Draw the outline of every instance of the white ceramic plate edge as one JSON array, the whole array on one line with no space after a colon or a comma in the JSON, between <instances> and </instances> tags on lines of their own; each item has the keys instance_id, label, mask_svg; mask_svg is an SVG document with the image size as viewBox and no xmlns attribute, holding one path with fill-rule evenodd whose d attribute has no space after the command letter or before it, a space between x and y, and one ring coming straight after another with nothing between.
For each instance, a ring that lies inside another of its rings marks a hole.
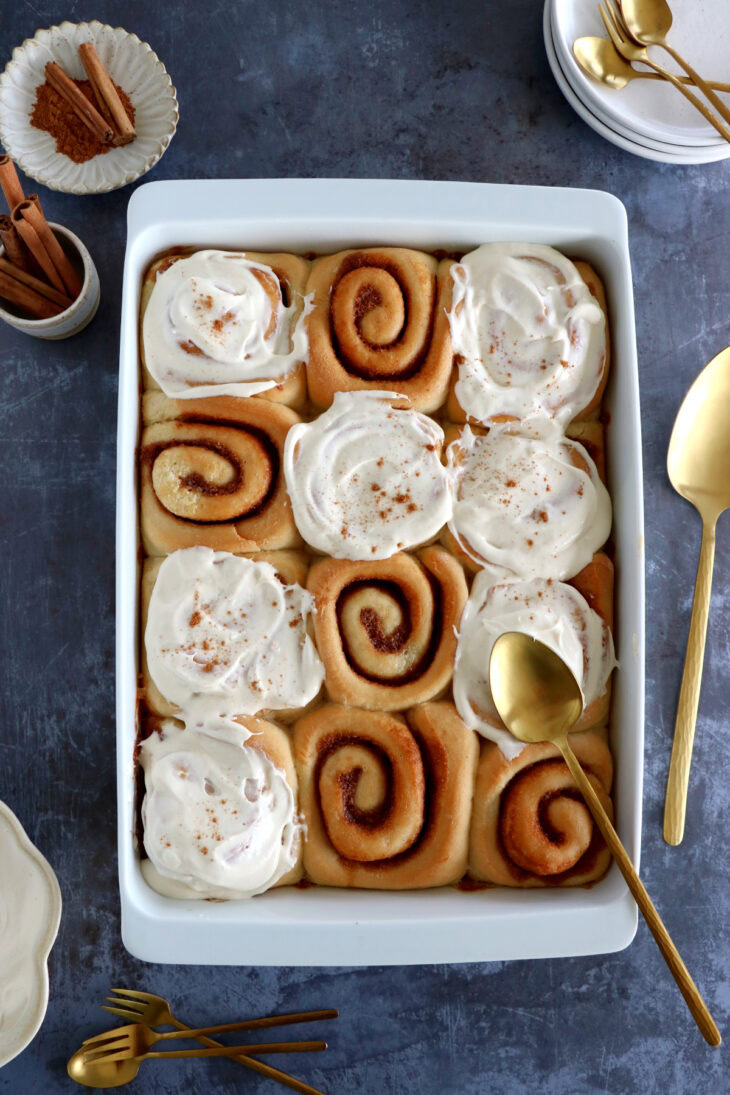
<instances>
[{"instance_id":1,"label":"white ceramic plate edge","mask_svg":"<svg viewBox=\"0 0 730 1095\"><path fill-rule=\"evenodd\" d=\"M4 803L0 801L0 818L7 823L17 842L18 847L40 872L45 882L49 905L48 925L45 932L32 953L32 967L36 975L35 989L37 1001L31 1017L10 1051L0 1053L0 1068L7 1064L22 1052L31 1042L40 1028L46 1013L49 993L48 958L58 933L62 908L61 891L55 874L49 863L30 839L13 811Z\"/></svg>"},{"instance_id":2,"label":"white ceramic plate edge","mask_svg":"<svg viewBox=\"0 0 730 1095\"><path fill-rule=\"evenodd\" d=\"M613 483L622 483L615 502L618 553L617 644L623 665L614 690L614 746L617 757L616 796L620 834L635 861L639 856L643 751L643 513L638 382L631 274L625 209L615 197L598 191L460 183L278 179L147 183L130 199L122 307L119 398L117 536L117 721L119 856L123 942L136 957L155 962L279 965L395 964L492 960L604 953L626 947L636 931L637 910L616 867L592 889L535 891L496 889L469 895L450 888L417 893L333 890L318 886L304 891L281 889L249 902L175 902L154 893L144 884L133 843L137 604L137 520L135 455L138 436L138 307L141 274L155 253L176 244L303 250L336 250L347 244L394 243L419 247L470 247L487 239L519 239L550 243L595 262L608 287L616 362L606 399L613 412L609 460Z\"/></svg>"}]
</instances>

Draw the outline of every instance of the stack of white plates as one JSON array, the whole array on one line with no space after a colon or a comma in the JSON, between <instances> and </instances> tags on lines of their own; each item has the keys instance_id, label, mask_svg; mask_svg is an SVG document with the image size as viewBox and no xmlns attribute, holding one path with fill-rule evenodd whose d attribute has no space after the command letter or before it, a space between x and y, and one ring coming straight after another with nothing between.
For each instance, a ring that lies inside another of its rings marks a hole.
<instances>
[{"instance_id":1,"label":"stack of white plates","mask_svg":"<svg viewBox=\"0 0 730 1095\"><path fill-rule=\"evenodd\" d=\"M640 156L662 162L683 164L706 163L730 157L730 145L670 83L646 79L634 80L621 90L614 90L587 77L576 61L571 48L575 39L584 36L608 36L598 13L598 0L546 0L544 11L544 37L549 62L556 80L569 103L594 130L619 147ZM668 37L670 42L706 80L730 81L730 0L672 0L674 21ZM651 55L662 66L676 73L677 66L664 50L652 46ZM717 94L730 106L730 93Z\"/></svg>"}]
</instances>

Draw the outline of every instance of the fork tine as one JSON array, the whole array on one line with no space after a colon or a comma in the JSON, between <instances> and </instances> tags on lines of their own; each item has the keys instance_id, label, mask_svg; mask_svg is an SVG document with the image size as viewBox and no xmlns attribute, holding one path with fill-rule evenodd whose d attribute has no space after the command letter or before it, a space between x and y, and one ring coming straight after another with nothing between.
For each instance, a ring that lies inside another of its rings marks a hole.
<instances>
[{"instance_id":1,"label":"fork tine","mask_svg":"<svg viewBox=\"0 0 730 1095\"><path fill-rule=\"evenodd\" d=\"M614 46L620 53L623 43L621 36L615 27L611 18L604 7L602 3L598 3L599 12L605 28Z\"/></svg>"},{"instance_id":2,"label":"fork tine","mask_svg":"<svg viewBox=\"0 0 730 1095\"><path fill-rule=\"evenodd\" d=\"M127 1010L134 1011L141 1015L144 1012L148 1006L141 1001L137 1001L130 999L122 998L118 998L111 996L107 996L105 999L115 1006L120 1006L126 1008Z\"/></svg>"},{"instance_id":3,"label":"fork tine","mask_svg":"<svg viewBox=\"0 0 730 1095\"><path fill-rule=\"evenodd\" d=\"M123 1008L110 1007L106 1005L100 1005L101 1009L118 1016L138 1023L142 1017L141 1013Z\"/></svg>"},{"instance_id":4,"label":"fork tine","mask_svg":"<svg viewBox=\"0 0 730 1095\"><path fill-rule=\"evenodd\" d=\"M146 1003L160 1000L159 996L138 990L130 990L122 988L114 988L110 989L112 993L132 998Z\"/></svg>"},{"instance_id":5,"label":"fork tine","mask_svg":"<svg viewBox=\"0 0 730 1095\"><path fill-rule=\"evenodd\" d=\"M114 1061L119 1061L128 1059L134 1056L131 1045L98 1049L92 1049L84 1054L84 1058L87 1063Z\"/></svg>"},{"instance_id":6,"label":"fork tine","mask_svg":"<svg viewBox=\"0 0 730 1095\"><path fill-rule=\"evenodd\" d=\"M116 1035L112 1037L97 1036L87 1039L81 1045L87 1046L90 1051L97 1048L116 1046L118 1044L123 1044L129 1041L128 1035Z\"/></svg>"}]
</instances>

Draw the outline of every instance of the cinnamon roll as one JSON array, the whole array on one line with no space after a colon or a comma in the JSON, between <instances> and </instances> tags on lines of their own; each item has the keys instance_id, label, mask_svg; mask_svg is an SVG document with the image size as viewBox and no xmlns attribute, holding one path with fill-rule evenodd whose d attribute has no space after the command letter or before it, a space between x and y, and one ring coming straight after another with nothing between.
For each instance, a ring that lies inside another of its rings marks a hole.
<instances>
[{"instance_id":1,"label":"cinnamon roll","mask_svg":"<svg viewBox=\"0 0 730 1095\"><path fill-rule=\"evenodd\" d=\"M140 521L143 546L148 555L157 555L196 545L237 552L284 548L297 544L299 540L281 466L287 431L300 420L291 409L258 399L239 399L229 396L200 400L170 400L160 392L143 393L143 429L140 447Z\"/></svg>"},{"instance_id":2,"label":"cinnamon roll","mask_svg":"<svg viewBox=\"0 0 730 1095\"><path fill-rule=\"evenodd\" d=\"M190 728L199 721L265 712L298 713L319 694L325 671L307 629L314 602L301 584L307 567L296 553L276 552L245 557L194 546L174 553L164 559L146 560L142 577L143 671L146 705L157 714L177 714Z\"/></svg>"},{"instance_id":3,"label":"cinnamon roll","mask_svg":"<svg viewBox=\"0 0 730 1095\"><path fill-rule=\"evenodd\" d=\"M141 868L147 884L163 895L176 898L217 899L248 898L276 886L296 882L301 876L301 829L297 809L297 780L289 738L282 728L260 719L242 717L227 727L183 729L169 719L140 744L139 761L144 771L146 789L141 809L145 857Z\"/></svg>"},{"instance_id":4,"label":"cinnamon roll","mask_svg":"<svg viewBox=\"0 0 730 1095\"><path fill-rule=\"evenodd\" d=\"M226 395L240 396L261 395L274 401L302 406L305 395L305 365L308 354L304 289L310 264L295 255L205 250L192 253L171 253L154 262L144 277L141 304L141 351L146 387L163 390L170 398L184 399Z\"/></svg>"},{"instance_id":5,"label":"cinnamon roll","mask_svg":"<svg viewBox=\"0 0 730 1095\"><path fill-rule=\"evenodd\" d=\"M377 391L337 392L331 407L313 422L295 424L287 435L284 453L284 470L297 528L310 547L338 558L377 560L387 558L398 551L424 544L436 536L452 513L451 481L440 459L444 431L431 419L403 405L404 401L393 393Z\"/></svg>"},{"instance_id":6,"label":"cinnamon roll","mask_svg":"<svg viewBox=\"0 0 730 1095\"><path fill-rule=\"evenodd\" d=\"M313 309L307 320L310 352L307 376L310 398L319 407L328 408L336 391L387 389L408 397L415 410L434 412L446 399L452 364L451 344L446 314L451 298L450 262L407 248L386 247L344 251L315 261L306 290L314 296Z\"/></svg>"},{"instance_id":7,"label":"cinnamon roll","mask_svg":"<svg viewBox=\"0 0 730 1095\"><path fill-rule=\"evenodd\" d=\"M431 546L411 555L400 553L380 562L358 562L324 559L312 565L307 586L315 601L314 631L318 649L325 667L325 686L332 701L375 710L401 710L439 695L450 684L456 648L456 632L468 593L461 565L442 548Z\"/></svg>"},{"instance_id":8,"label":"cinnamon roll","mask_svg":"<svg viewBox=\"0 0 730 1095\"><path fill-rule=\"evenodd\" d=\"M453 269L453 303L449 315L453 348L458 366L449 401L449 416L458 421L488 422L550 417L564 426L578 416L587 417L598 408L607 378L609 352L604 290L594 270L585 263L575 264L553 248L535 244L486 244L469 253Z\"/></svg>"},{"instance_id":9,"label":"cinnamon roll","mask_svg":"<svg viewBox=\"0 0 730 1095\"><path fill-rule=\"evenodd\" d=\"M470 828L469 875L475 879L512 887L577 886L596 881L604 875L610 863L610 853L566 765L555 746L545 743L528 745L517 758L508 760L496 745L486 742L482 744L477 771ZM604 740L593 731L571 734L570 743L609 817L614 818L610 795L613 767L610 751Z\"/></svg>"},{"instance_id":10,"label":"cinnamon roll","mask_svg":"<svg viewBox=\"0 0 730 1095\"><path fill-rule=\"evenodd\" d=\"M616 663L611 631L612 614L613 566L605 555L599 555L569 584L548 579L506 580L495 583L485 570L476 577L462 617L454 670L453 690L456 707L467 725L496 743L508 759L518 756L526 747L510 734L499 717L489 686L489 663L493 645L502 633L514 631L525 633L545 643L566 662L579 683L584 701L583 713L575 728L579 730L606 723L610 703L609 680Z\"/></svg>"},{"instance_id":11,"label":"cinnamon roll","mask_svg":"<svg viewBox=\"0 0 730 1095\"><path fill-rule=\"evenodd\" d=\"M446 885L461 878L466 868L469 819L478 749L475 735L465 727L450 703L428 703L408 711L406 721L391 713L371 712L334 705L325 706L299 720L294 730L294 754L299 777L301 807L307 831L304 855L305 873L315 882L326 885L381 889L406 889Z\"/></svg>"},{"instance_id":12,"label":"cinnamon roll","mask_svg":"<svg viewBox=\"0 0 730 1095\"><path fill-rule=\"evenodd\" d=\"M570 579L588 564L607 539L611 528L611 500L593 460L585 448L551 425L534 435L516 431L514 426L494 426L486 433L466 427L447 450L447 460L454 477L455 503L445 542L472 571L485 568L495 581L505 577Z\"/></svg>"}]
</instances>

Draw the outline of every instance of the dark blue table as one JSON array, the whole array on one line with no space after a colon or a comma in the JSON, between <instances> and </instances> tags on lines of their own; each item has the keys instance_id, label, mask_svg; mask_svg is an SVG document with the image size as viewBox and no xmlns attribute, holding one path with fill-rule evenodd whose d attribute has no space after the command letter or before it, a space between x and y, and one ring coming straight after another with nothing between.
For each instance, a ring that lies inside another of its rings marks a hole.
<instances>
[{"instance_id":1,"label":"dark blue table","mask_svg":"<svg viewBox=\"0 0 730 1095\"><path fill-rule=\"evenodd\" d=\"M93 325L71 341L47 344L0 329L0 793L56 868L63 892L65 915L50 963L51 995L47 1019L33 1045L0 1073L2 1095L49 1095L76 1090L64 1072L68 1055L107 1021L97 1007L114 983L151 987L171 997L189 1022L335 1005L343 1013L326 1056L302 1059L291 1069L331 1093L500 1095L728 1091L727 1051L709 1051L692 1023L643 923L630 950L604 958L383 969L253 969L144 966L126 955L120 941L115 842L114 677L114 593L115 432L119 307L128 189L85 199L40 190L48 215L80 233L92 252L102 280L102 304ZM153 4L142 0L77 7L52 0L12 4L5 0L0 21L0 58L38 28L69 18L95 17L134 30L160 54L178 88L181 116L177 137L151 177L348 176L475 180L605 188L627 204L634 268L643 414L648 598L645 810L642 873L722 1029L727 1031L730 994L728 814L730 773L726 720L730 673L730 527L721 519L711 626L684 845L670 850L660 837L663 797L700 534L699 520L669 487L665 470L666 440L683 393L701 366L730 341L730 163L691 167L663 166L635 158L602 141L574 115L552 80L545 57L538 0L437 2L402 0ZM228 1063L147 1065L132 1090L157 1093L274 1092L274 1086Z\"/></svg>"}]
</instances>

